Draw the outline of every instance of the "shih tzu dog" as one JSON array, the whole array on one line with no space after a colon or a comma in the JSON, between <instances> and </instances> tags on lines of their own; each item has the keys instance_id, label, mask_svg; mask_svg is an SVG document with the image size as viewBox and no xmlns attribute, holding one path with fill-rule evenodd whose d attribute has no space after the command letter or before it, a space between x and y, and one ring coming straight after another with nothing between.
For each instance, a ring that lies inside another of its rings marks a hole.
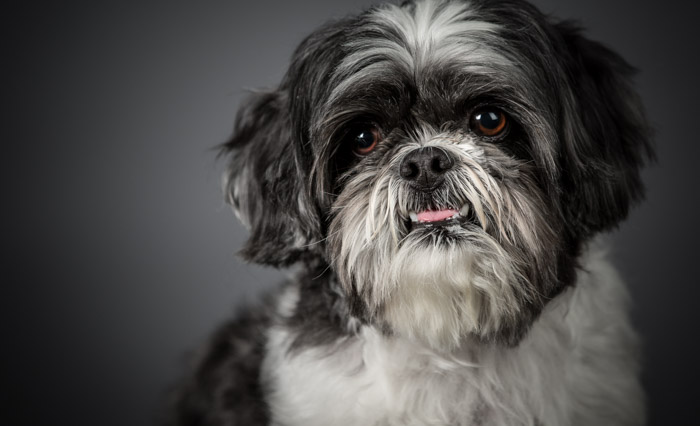
<instances>
[{"instance_id":1,"label":"shih tzu dog","mask_svg":"<svg viewBox=\"0 0 700 426\"><path fill-rule=\"evenodd\" d=\"M629 323L625 286L604 256L597 235L616 226L644 193L639 171L652 155L649 132L641 103L631 84L632 68L612 50L583 37L575 24L554 21L523 0L414 1L382 6L322 27L302 42L278 88L254 94L239 112L233 137L223 148L230 161L225 186L228 199L251 235L241 254L249 261L278 267L296 265L296 277L262 307L245 312L217 332L178 397L173 425L490 425L638 425L644 423L644 398L639 381L636 336Z\"/></svg>"}]
</instances>

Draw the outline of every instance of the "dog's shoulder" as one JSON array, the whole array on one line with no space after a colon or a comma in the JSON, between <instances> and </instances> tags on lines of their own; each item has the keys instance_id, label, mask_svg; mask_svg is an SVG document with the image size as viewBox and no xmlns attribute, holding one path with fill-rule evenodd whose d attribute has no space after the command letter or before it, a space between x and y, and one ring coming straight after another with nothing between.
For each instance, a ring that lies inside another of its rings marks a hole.
<instances>
[{"instance_id":1,"label":"dog's shoulder","mask_svg":"<svg viewBox=\"0 0 700 426\"><path fill-rule=\"evenodd\" d=\"M255 426L267 424L269 416L260 380L260 369L265 347L265 331L273 319L272 302L268 300L253 308L240 311L215 332L201 351L188 378L178 388L173 399L174 407L171 417L165 423L169 426L209 425L221 424Z\"/></svg>"}]
</instances>

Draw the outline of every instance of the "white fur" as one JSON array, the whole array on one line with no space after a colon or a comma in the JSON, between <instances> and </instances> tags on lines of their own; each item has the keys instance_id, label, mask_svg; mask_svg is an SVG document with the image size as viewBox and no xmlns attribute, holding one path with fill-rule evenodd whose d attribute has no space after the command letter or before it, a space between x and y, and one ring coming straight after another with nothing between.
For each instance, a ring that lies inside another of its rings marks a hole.
<instances>
[{"instance_id":1,"label":"white fur","mask_svg":"<svg viewBox=\"0 0 700 426\"><path fill-rule=\"evenodd\" d=\"M249 194L247 190L251 173L249 168L245 168L237 173L235 178L228 173L224 175L222 183L223 191L226 197L226 202L231 205L234 213L242 225L249 230L251 229L251 222L246 212L250 211L250 203Z\"/></svg>"},{"instance_id":2,"label":"white fur","mask_svg":"<svg viewBox=\"0 0 700 426\"><path fill-rule=\"evenodd\" d=\"M483 42L487 40L496 40L498 27L493 24L472 19L468 3L437 1L417 1L413 10L389 4L379 8L370 15L370 26L379 33L390 33L400 35L400 40L395 40L390 37L352 40L347 47L354 53L348 55L338 67L333 77L342 80L334 89L329 99L329 103L335 101L336 97L353 86L392 78L392 73L386 71L397 65L413 75L419 75L428 67L440 68L448 64L461 64L464 69L474 73L491 73L499 67L507 67L514 72L519 72L507 58Z\"/></svg>"},{"instance_id":3,"label":"white fur","mask_svg":"<svg viewBox=\"0 0 700 426\"><path fill-rule=\"evenodd\" d=\"M461 348L451 353L439 353L409 339L383 336L372 327L362 327L357 334L330 345L289 352L290 331L279 324L270 328L263 369L263 378L271 392L268 398L274 426L408 425L573 425L637 425L643 423L643 395L636 375L635 337L627 316L628 295L617 273L603 257L599 248L586 255L575 287L569 289L550 302L523 341L515 348L466 341ZM287 316L298 298L298 289L291 286L280 302L279 314Z\"/></svg>"},{"instance_id":4,"label":"white fur","mask_svg":"<svg viewBox=\"0 0 700 426\"><path fill-rule=\"evenodd\" d=\"M365 299L372 314L382 319L396 332L402 335L421 338L435 348L447 349L456 346L469 333L489 334L516 320L524 302L533 300L536 291L521 274L521 268L528 260L521 257L526 250L536 262L544 248L539 239L552 233L539 208L536 193L524 185L529 182L524 171L527 166L491 147L488 156L484 151L487 147L477 145L471 136L461 133L438 133L423 127L413 142L405 142L399 151L377 172L369 168L348 180L334 207L337 214L331 223L331 241L339 240L341 248L333 263L348 291L351 283ZM481 227L453 227L451 241L429 241L405 230L403 223L409 215L407 201L412 191L394 172L406 154L422 146L434 146L458 159L444 191L436 191L432 194L440 205L461 206L469 201L479 218ZM504 175L498 180L486 171L487 163ZM518 241L518 249L504 250L504 246Z\"/></svg>"}]
</instances>

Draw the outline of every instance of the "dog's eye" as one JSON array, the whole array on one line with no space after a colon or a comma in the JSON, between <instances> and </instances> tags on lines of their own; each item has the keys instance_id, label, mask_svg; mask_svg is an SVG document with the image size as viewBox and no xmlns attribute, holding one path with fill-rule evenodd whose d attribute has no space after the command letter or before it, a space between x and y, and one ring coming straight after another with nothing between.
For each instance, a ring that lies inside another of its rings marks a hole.
<instances>
[{"instance_id":1,"label":"dog's eye","mask_svg":"<svg viewBox=\"0 0 700 426\"><path fill-rule=\"evenodd\" d=\"M374 150L377 144L381 139L379 131L375 126L365 126L355 130L352 135L353 151L359 155L365 155Z\"/></svg>"},{"instance_id":2,"label":"dog's eye","mask_svg":"<svg viewBox=\"0 0 700 426\"><path fill-rule=\"evenodd\" d=\"M470 127L476 134L484 136L497 136L503 133L507 126L508 121L505 114L501 110L494 108L482 108L473 113L470 120Z\"/></svg>"}]
</instances>

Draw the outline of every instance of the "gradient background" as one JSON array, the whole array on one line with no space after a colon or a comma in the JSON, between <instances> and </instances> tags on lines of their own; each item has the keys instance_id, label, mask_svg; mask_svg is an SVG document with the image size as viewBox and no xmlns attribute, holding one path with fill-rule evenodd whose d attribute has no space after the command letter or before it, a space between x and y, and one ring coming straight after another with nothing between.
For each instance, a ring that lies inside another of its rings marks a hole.
<instances>
[{"instance_id":1,"label":"gradient background","mask_svg":"<svg viewBox=\"0 0 700 426\"><path fill-rule=\"evenodd\" d=\"M242 264L234 255L246 235L223 202L219 187L222 168L212 148L230 135L234 113L247 88L273 86L281 79L293 50L303 37L327 19L359 11L372 2L343 0L303 2L257 0L251 3L182 1L154 2L11 2L3 8L3 41L2 180L3 244L1 301L2 407L0 420L3 424L144 425L152 423L165 388L179 377L186 357L236 306L253 301L282 278L280 272ZM539 0L534 3L557 16L580 19L588 28L590 37L605 42L641 70L637 83L657 132L658 163L644 172L649 196L615 235L612 255L630 285L635 303L633 317L645 341L645 385L649 393L651 425L674 425L697 415L700 353L697 311L700 281L697 276L700 166L696 124L700 118L698 82L700 16L693 2Z\"/></svg>"}]
</instances>

